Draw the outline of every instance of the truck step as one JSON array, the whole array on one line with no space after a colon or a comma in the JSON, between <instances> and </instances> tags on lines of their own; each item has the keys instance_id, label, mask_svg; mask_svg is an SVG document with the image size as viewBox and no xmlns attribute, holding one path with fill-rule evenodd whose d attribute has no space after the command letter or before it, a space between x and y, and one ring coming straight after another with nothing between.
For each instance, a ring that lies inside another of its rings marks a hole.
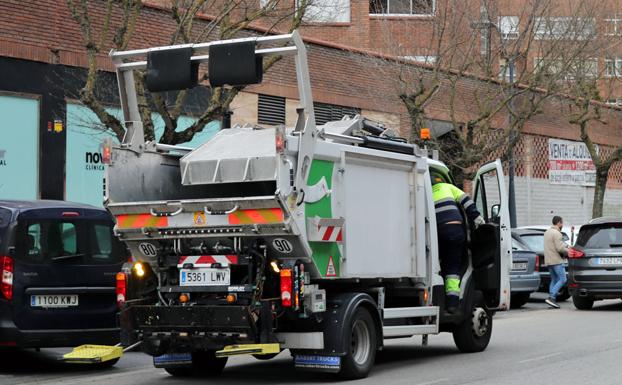
<instances>
[{"instance_id":1,"label":"truck step","mask_svg":"<svg viewBox=\"0 0 622 385\"><path fill-rule=\"evenodd\" d=\"M409 337L415 335L437 334L439 330L439 306L428 306L426 307L412 307L390 308L383 309L383 320L404 319L407 324L399 325L383 326L383 334L385 338L396 337ZM422 318L429 317L426 321L419 320L414 326L409 320L415 318Z\"/></svg>"},{"instance_id":2,"label":"truck step","mask_svg":"<svg viewBox=\"0 0 622 385\"><path fill-rule=\"evenodd\" d=\"M231 356L252 354L257 355L275 354L280 352L280 345L277 343L268 343L266 344L254 344L232 345L226 346L221 350L215 352L216 357L227 357Z\"/></svg>"},{"instance_id":3,"label":"truck step","mask_svg":"<svg viewBox=\"0 0 622 385\"><path fill-rule=\"evenodd\" d=\"M409 337L415 335L438 334L438 326L434 324L427 325L411 325L389 326L383 326L383 334L385 338L392 337Z\"/></svg>"},{"instance_id":4,"label":"truck step","mask_svg":"<svg viewBox=\"0 0 622 385\"><path fill-rule=\"evenodd\" d=\"M439 312L439 308L436 306L429 306L427 307L411 307L391 308L387 308L383 309L384 319L409 318L421 317L432 316L438 316Z\"/></svg>"}]
</instances>

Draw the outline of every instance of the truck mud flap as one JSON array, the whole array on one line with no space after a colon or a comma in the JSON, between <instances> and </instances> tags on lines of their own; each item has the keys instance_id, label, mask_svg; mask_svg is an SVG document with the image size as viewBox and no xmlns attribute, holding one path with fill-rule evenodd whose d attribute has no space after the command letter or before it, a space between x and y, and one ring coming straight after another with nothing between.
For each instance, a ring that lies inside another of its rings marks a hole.
<instances>
[{"instance_id":1,"label":"truck mud flap","mask_svg":"<svg viewBox=\"0 0 622 385\"><path fill-rule=\"evenodd\" d=\"M135 305L123 310L120 315L121 329L141 331L144 335L159 333L177 334L182 333L219 336L240 334L255 335L255 326L248 308L244 306L157 306Z\"/></svg>"}]
</instances>

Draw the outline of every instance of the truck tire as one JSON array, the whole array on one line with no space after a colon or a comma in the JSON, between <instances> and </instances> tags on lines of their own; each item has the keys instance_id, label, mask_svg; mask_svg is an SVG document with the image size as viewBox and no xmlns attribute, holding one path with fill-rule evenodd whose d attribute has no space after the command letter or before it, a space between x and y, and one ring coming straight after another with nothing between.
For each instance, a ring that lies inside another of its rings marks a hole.
<instances>
[{"instance_id":1,"label":"truck tire","mask_svg":"<svg viewBox=\"0 0 622 385\"><path fill-rule=\"evenodd\" d=\"M346 355L342 357L341 368L339 375L342 379L358 379L366 377L369 373L374 364L377 348L377 339L376 326L372 317L367 309L363 307L359 307L353 314L348 326L344 328L343 338L348 348Z\"/></svg>"},{"instance_id":2,"label":"truck tire","mask_svg":"<svg viewBox=\"0 0 622 385\"><path fill-rule=\"evenodd\" d=\"M526 304L530 297L530 293L526 293L520 292L511 295L511 300L510 305L511 309L516 309L520 308Z\"/></svg>"},{"instance_id":3,"label":"truck tire","mask_svg":"<svg viewBox=\"0 0 622 385\"><path fill-rule=\"evenodd\" d=\"M467 307L468 311L465 315L465 319L457 326L453 332L453 338L457 347L461 352L466 353L480 352L486 349L490 341L492 332L493 322L492 312L485 308L483 304L482 296L480 292L476 292L469 301Z\"/></svg>"},{"instance_id":4,"label":"truck tire","mask_svg":"<svg viewBox=\"0 0 622 385\"><path fill-rule=\"evenodd\" d=\"M165 368L166 372L173 376L180 377L200 376L207 377L215 377L221 374L227 362L228 358L217 358L215 355L215 351L211 350L205 351L197 351L192 353L192 365L183 367L177 367Z\"/></svg>"},{"instance_id":5,"label":"truck tire","mask_svg":"<svg viewBox=\"0 0 622 385\"><path fill-rule=\"evenodd\" d=\"M593 306L594 302L594 299L589 297L582 297L577 295L573 295L572 297L573 303L576 309L581 310L591 310Z\"/></svg>"}]
</instances>

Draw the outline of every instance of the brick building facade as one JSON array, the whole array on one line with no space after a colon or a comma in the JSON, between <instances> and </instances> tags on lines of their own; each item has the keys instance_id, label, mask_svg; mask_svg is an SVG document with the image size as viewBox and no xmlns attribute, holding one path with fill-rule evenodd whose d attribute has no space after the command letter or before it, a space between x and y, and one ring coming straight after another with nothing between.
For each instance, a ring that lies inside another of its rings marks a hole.
<instances>
[{"instance_id":1,"label":"brick building facade","mask_svg":"<svg viewBox=\"0 0 622 385\"><path fill-rule=\"evenodd\" d=\"M73 110L80 85L76 80L83 76L86 62L81 33L71 18L65 2L48 0L38 2L4 1L0 4L0 13L10 16L0 22L0 69L5 76L0 77L0 96L29 97L39 100L38 142L36 148L39 163L37 197L59 199L70 198L68 180L69 130L55 130L57 122L68 127L72 118L67 111ZM406 66L425 73L426 68L392 55L377 53L369 38L374 34L361 34L359 47L345 46L356 41L335 31L362 28L356 17L367 17L367 24L382 16L369 17L369 3L353 1L350 10L350 26L305 26L314 99L325 116L354 111L399 129L407 136L409 128L408 114L398 96L399 86L395 80ZM552 137L575 141L579 140L578 130L567 123L563 116L567 101L559 98L543 106L543 111L528 121L516 151L518 162L517 204L519 208L519 224L544 223L553 211L569 218L569 223L581 223L589 219L592 189L588 187L548 185L548 139ZM246 88L232 103L232 123L294 124L297 101L293 65L285 58L265 74L263 84ZM129 48L167 45L174 26L168 10L155 2L145 2ZM464 122L472 115L478 91L490 85L476 77L463 77L457 85L461 101L456 107L456 115ZM594 139L607 152L611 145L622 146L622 138L617 109L605 108L605 118L611 123L594 126ZM606 210L613 212L622 212L622 169L618 163L611 171ZM446 83L429 101L426 111L430 123L450 121L446 106ZM95 28L101 28L101 19L95 17L104 13L102 2L91 2ZM429 21L429 17L410 16L397 18L398 24L413 21L422 25ZM274 117L261 109L267 105L280 110L277 121L271 121ZM111 64L103 52L98 63L103 70L112 70ZM497 126L502 127L509 117L503 111L494 119ZM212 20L209 16L201 16L196 23L200 27ZM9 135L11 127L0 125L1 135ZM111 94L108 103L115 104L115 96ZM568 200L559 199L558 194L566 196ZM405 29L404 36L413 33Z\"/></svg>"}]
</instances>

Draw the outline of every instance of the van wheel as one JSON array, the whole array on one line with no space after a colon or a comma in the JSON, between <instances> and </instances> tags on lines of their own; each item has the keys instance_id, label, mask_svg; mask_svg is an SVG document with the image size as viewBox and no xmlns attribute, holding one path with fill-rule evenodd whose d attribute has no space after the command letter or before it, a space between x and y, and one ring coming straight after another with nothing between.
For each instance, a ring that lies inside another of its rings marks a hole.
<instances>
[{"instance_id":1,"label":"van wheel","mask_svg":"<svg viewBox=\"0 0 622 385\"><path fill-rule=\"evenodd\" d=\"M573 295L572 297L573 303L576 309L581 310L588 310L592 309L595 300L589 297L582 297L577 295Z\"/></svg>"},{"instance_id":2,"label":"van wheel","mask_svg":"<svg viewBox=\"0 0 622 385\"><path fill-rule=\"evenodd\" d=\"M480 352L486 349L490 341L492 332L493 320L492 313L481 305L482 300L470 302L474 304L466 308L471 310L465 317L461 324L456 327L453 333L453 338L456 345L459 350L464 353ZM477 292L476 295L480 298L482 293Z\"/></svg>"},{"instance_id":3,"label":"van wheel","mask_svg":"<svg viewBox=\"0 0 622 385\"><path fill-rule=\"evenodd\" d=\"M511 309L516 309L520 308L526 304L530 297L530 293L517 293L511 295L511 300L510 305Z\"/></svg>"},{"instance_id":4,"label":"van wheel","mask_svg":"<svg viewBox=\"0 0 622 385\"><path fill-rule=\"evenodd\" d=\"M347 354L342 358L341 369L339 376L344 379L357 379L367 377L374 363L377 349L377 342L376 327L372 318L368 310L360 306L354 313L350 321L350 325L344 328L344 333L343 337L346 342L345 346L348 348Z\"/></svg>"}]
</instances>

